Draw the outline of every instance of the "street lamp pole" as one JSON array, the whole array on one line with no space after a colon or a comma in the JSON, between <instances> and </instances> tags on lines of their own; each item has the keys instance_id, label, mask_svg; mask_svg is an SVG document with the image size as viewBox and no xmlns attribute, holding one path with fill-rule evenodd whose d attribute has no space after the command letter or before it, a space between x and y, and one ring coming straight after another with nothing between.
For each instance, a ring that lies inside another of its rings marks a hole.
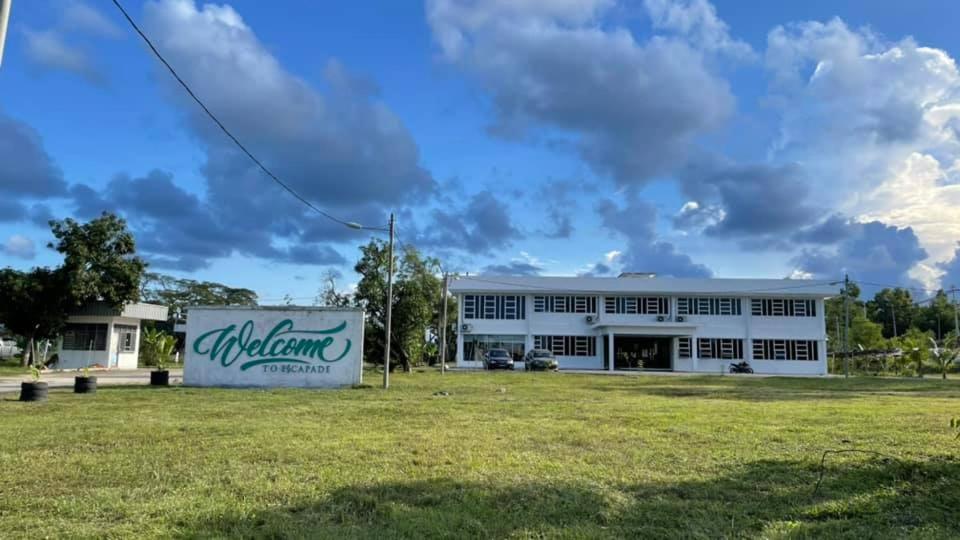
<instances>
[{"instance_id":1,"label":"street lamp pole","mask_svg":"<svg viewBox=\"0 0 960 540\"><path fill-rule=\"evenodd\" d=\"M394 256L393 257L394 245L394 235L395 217L391 212L389 224L388 272L388 278L386 304L385 333L384 360L383 389L389 389L390 360L391 340L391 326L393 290Z\"/></svg>"},{"instance_id":2,"label":"street lamp pole","mask_svg":"<svg viewBox=\"0 0 960 540\"><path fill-rule=\"evenodd\" d=\"M0 0L0 65L2 65L3 54L11 8L12 4L12 0Z\"/></svg>"},{"instance_id":3,"label":"street lamp pole","mask_svg":"<svg viewBox=\"0 0 960 540\"><path fill-rule=\"evenodd\" d=\"M845 378L849 377L849 358L850 354L849 345L849 278L845 273L844 282L844 302L843 306L844 310L844 340L843 344L844 356L844 361L843 365Z\"/></svg>"},{"instance_id":4,"label":"street lamp pole","mask_svg":"<svg viewBox=\"0 0 960 540\"><path fill-rule=\"evenodd\" d=\"M447 308L448 284L448 275L444 271L443 276L441 317L440 338L440 372L442 376L445 371L446 349Z\"/></svg>"},{"instance_id":5,"label":"street lamp pole","mask_svg":"<svg viewBox=\"0 0 960 540\"><path fill-rule=\"evenodd\" d=\"M955 327L955 346L960 346L960 316L958 316L957 290L957 286L952 286L952 292L953 296Z\"/></svg>"}]
</instances>

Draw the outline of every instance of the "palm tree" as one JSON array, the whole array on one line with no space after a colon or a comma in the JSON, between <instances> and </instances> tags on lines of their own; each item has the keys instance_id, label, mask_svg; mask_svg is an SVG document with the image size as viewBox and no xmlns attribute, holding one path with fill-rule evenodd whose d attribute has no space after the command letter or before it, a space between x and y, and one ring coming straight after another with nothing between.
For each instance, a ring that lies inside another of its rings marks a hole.
<instances>
[{"instance_id":1,"label":"palm tree","mask_svg":"<svg viewBox=\"0 0 960 540\"><path fill-rule=\"evenodd\" d=\"M940 348L935 341L931 338L931 342L933 342L933 355L934 361L938 368L944 380L947 378L947 373L950 367L957 359L960 354L960 348L958 348L958 338L955 334L947 337L944 341L944 349ZM952 341L953 343L953 348L947 349L946 345Z\"/></svg>"}]
</instances>

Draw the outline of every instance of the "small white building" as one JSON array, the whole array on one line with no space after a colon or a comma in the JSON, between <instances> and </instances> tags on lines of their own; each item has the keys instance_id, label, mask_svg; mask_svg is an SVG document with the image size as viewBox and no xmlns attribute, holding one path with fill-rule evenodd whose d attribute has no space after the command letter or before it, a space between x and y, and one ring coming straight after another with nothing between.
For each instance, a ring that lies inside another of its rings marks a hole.
<instances>
[{"instance_id":1,"label":"small white building","mask_svg":"<svg viewBox=\"0 0 960 540\"><path fill-rule=\"evenodd\" d=\"M638 369L717 373L727 370L731 363L747 361L756 373L808 375L827 374L826 334L824 319L824 299L837 294L838 284L824 281L777 279L700 279L660 278L645 274L625 274L617 278L577 277L464 277L451 282L450 289L458 298L460 329L457 336L457 367L482 368L483 353L491 348L504 348L512 353L520 370L525 352L535 348L552 350L561 369L619 370Z\"/></svg>"},{"instance_id":2,"label":"small white building","mask_svg":"<svg viewBox=\"0 0 960 540\"><path fill-rule=\"evenodd\" d=\"M126 305L121 311L103 303L95 303L86 306L70 315L57 351L58 356L57 369L78 369L86 367L95 367L129 369L137 369L141 328L141 320L166 321L168 308L160 305L138 303Z\"/></svg>"}]
</instances>

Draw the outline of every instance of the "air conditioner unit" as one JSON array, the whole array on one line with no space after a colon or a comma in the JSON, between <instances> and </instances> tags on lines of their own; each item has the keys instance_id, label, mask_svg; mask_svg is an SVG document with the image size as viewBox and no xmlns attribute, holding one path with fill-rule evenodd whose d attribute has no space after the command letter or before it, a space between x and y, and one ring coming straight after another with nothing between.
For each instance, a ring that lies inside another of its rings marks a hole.
<instances>
[{"instance_id":1,"label":"air conditioner unit","mask_svg":"<svg viewBox=\"0 0 960 540\"><path fill-rule=\"evenodd\" d=\"M662 315L658 315L656 320L658 321L656 322L665 322L666 320L666 316Z\"/></svg>"},{"instance_id":2,"label":"air conditioner unit","mask_svg":"<svg viewBox=\"0 0 960 540\"><path fill-rule=\"evenodd\" d=\"M685 316L679 315L677 316L676 317L676 322L685 322Z\"/></svg>"},{"instance_id":3,"label":"air conditioner unit","mask_svg":"<svg viewBox=\"0 0 960 540\"><path fill-rule=\"evenodd\" d=\"M471 324L466 324L466 323L461 325L461 331L464 333L468 333L472 332L473 328Z\"/></svg>"},{"instance_id":4,"label":"air conditioner unit","mask_svg":"<svg viewBox=\"0 0 960 540\"><path fill-rule=\"evenodd\" d=\"M591 324L595 321L596 317L593 315L588 315L585 317L586 323Z\"/></svg>"}]
</instances>

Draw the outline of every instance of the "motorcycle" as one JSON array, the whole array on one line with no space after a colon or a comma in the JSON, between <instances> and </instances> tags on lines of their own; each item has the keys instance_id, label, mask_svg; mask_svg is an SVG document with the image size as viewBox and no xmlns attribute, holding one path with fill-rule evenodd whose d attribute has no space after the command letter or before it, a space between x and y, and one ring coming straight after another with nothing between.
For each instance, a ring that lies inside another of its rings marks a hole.
<instances>
[{"instance_id":1,"label":"motorcycle","mask_svg":"<svg viewBox=\"0 0 960 540\"><path fill-rule=\"evenodd\" d=\"M747 373L752 374L754 372L751 366L745 361L738 363L734 364L730 364L729 371L731 373Z\"/></svg>"}]
</instances>

